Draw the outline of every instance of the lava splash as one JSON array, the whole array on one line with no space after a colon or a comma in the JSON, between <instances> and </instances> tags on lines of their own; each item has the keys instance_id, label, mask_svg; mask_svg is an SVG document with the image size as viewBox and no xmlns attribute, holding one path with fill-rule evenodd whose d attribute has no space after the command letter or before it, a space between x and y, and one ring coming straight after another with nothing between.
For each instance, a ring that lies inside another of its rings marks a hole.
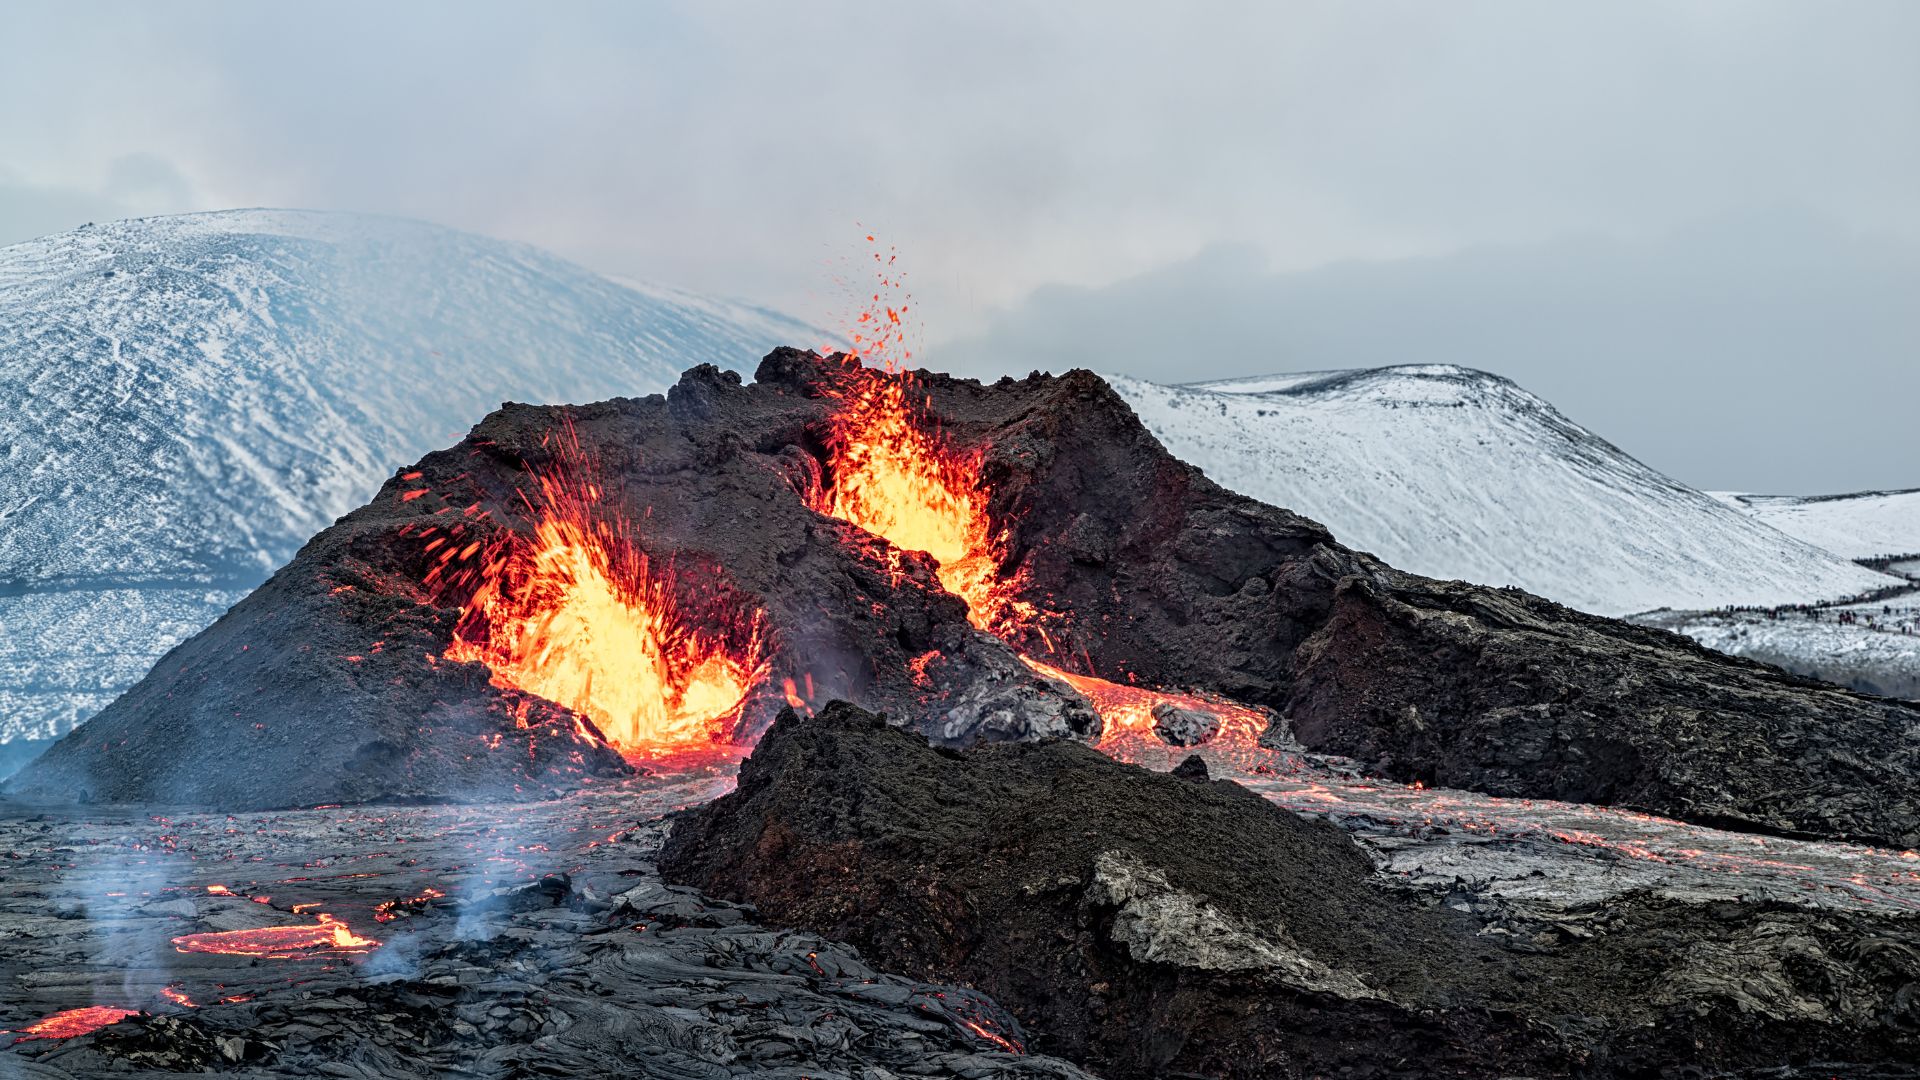
<instances>
[{"instance_id":1,"label":"lava splash","mask_svg":"<svg viewBox=\"0 0 1920 1080\"><path fill-rule=\"evenodd\" d=\"M656 566L637 545L629 522L596 511L602 494L567 430L563 435L563 468L538 476L538 497L525 500L537 519L531 541L515 533L489 551L470 545L459 558L481 557L446 659L485 663L496 686L521 689L566 707L591 720L603 737L628 759L651 762L725 755L743 703L767 673L758 613L743 618L732 612L691 617L680 600L682 583L673 568Z\"/></svg>"},{"instance_id":2,"label":"lava splash","mask_svg":"<svg viewBox=\"0 0 1920 1080\"><path fill-rule=\"evenodd\" d=\"M839 406L831 421L827 441L831 483L809 501L814 510L853 523L904 550L924 551L936 560L941 586L967 602L971 622L990 630L1004 607L1003 590L998 587L996 542L984 494L973 481L979 466L975 457L952 451L915 416L909 399L912 377L903 372L865 368L853 357L841 383L832 390Z\"/></svg>"}]
</instances>

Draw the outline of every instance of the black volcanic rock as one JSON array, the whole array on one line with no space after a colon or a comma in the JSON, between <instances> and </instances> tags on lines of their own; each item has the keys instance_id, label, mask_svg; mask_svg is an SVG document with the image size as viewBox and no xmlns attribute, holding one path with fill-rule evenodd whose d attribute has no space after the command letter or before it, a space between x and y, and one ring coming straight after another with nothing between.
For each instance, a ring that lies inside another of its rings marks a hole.
<instances>
[{"instance_id":1,"label":"black volcanic rock","mask_svg":"<svg viewBox=\"0 0 1920 1080\"><path fill-rule=\"evenodd\" d=\"M667 879L752 905L762 918L853 943L868 961L913 977L973 985L1016 1015L1036 1051L1064 1056L1108 1077L1403 1077L1741 1075L1818 1060L1822 1076L1892 1076L1920 1050L1920 924L1908 916L1873 917L1768 904L1694 904L1627 896L1559 924L1523 925L1388 887L1353 840L1329 824L1299 818L1226 781L1151 773L1066 741L941 751L853 707L835 703L814 719L783 715L743 765L737 791L681 816L658 861Z\"/></svg>"},{"instance_id":2,"label":"black volcanic rock","mask_svg":"<svg viewBox=\"0 0 1920 1080\"><path fill-rule=\"evenodd\" d=\"M456 612L423 584L432 559L405 531L452 520L481 542L531 528L521 500L534 472L555 465L555 434L569 428L644 551L699 586L684 602L764 611L772 666L740 724L748 738L772 720L786 679L813 686L813 702L842 697L947 743L1095 733L1098 723L1071 689L1028 671L1015 649L1073 671L1163 688L1208 690L1283 713L1308 748L1352 756L1392 777L1515 795L1620 803L1696 821L1777 832L1920 844L1920 708L1832 688L1705 650L1673 635L1581 614L1520 593L1412 577L1339 545L1318 523L1228 492L1167 454L1103 380L1085 371L984 384L917 372L913 401L957 452L975 455L990 517L1005 539L999 577L1038 613L995 638L971 627L963 602L940 589L931 561L808 508L804 493L833 482L825 441L849 363L783 348L765 358L751 386L710 366L689 370L669 395L577 406L507 406L312 541L293 562L208 631L181 646L128 694L23 771L11 791L252 806L403 795L438 797L539 792L624 768L572 734L571 713L513 701L477 664L427 663L447 647ZM527 710L543 730L529 739L503 718Z\"/></svg>"},{"instance_id":3,"label":"black volcanic rock","mask_svg":"<svg viewBox=\"0 0 1920 1080\"><path fill-rule=\"evenodd\" d=\"M1295 653L1288 710L1296 737L1314 748L1360 759L1398 779L1507 795L1635 807L1704 824L1790 835L1848 838L1902 847L1920 846L1914 777L1920 765L1920 710L1906 702L1862 696L1709 650L1677 635L1573 611L1528 594L1381 572L1344 577L1334 589L1332 615Z\"/></svg>"}]
</instances>

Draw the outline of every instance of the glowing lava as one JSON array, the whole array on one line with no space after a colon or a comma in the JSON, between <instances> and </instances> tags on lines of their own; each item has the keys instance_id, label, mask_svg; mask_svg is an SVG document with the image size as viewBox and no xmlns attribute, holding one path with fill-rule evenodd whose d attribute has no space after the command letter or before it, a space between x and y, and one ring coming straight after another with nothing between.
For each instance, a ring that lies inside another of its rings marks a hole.
<instances>
[{"instance_id":1,"label":"glowing lava","mask_svg":"<svg viewBox=\"0 0 1920 1080\"><path fill-rule=\"evenodd\" d=\"M912 377L904 373L856 367L850 368L844 381L834 392L840 403L827 442L832 484L813 501L814 510L853 523L905 550L928 552L937 562L941 586L967 602L972 623L986 630L1004 605L998 591L996 545L983 494L972 481L978 462L950 450L914 418L907 399Z\"/></svg>"},{"instance_id":2,"label":"glowing lava","mask_svg":"<svg viewBox=\"0 0 1920 1080\"><path fill-rule=\"evenodd\" d=\"M901 282L891 254L884 259L876 252L878 290L853 322L853 353L843 377L828 392L838 403L826 441L828 483L809 500L813 510L850 522L902 549L927 552L936 562L941 586L966 602L973 626L1006 638L1025 631L1052 646L1046 616L999 573L1004 530L997 530L987 509L987 493L978 485L979 455L956 452L915 408L912 377L892 359L895 352L905 353L902 317L908 304L892 299ZM1226 701L1144 689L1068 672L1022 654L1021 659L1036 672L1066 682L1087 699L1104 722L1099 748L1121 760L1138 761L1169 750L1154 732L1154 708L1164 705L1217 718L1220 728L1207 742L1211 748L1250 765L1267 754L1257 743L1269 720L1265 713ZM923 682L927 656L914 660L916 682ZM862 354L880 367L865 366Z\"/></svg>"},{"instance_id":3,"label":"glowing lava","mask_svg":"<svg viewBox=\"0 0 1920 1080\"><path fill-rule=\"evenodd\" d=\"M346 925L325 914L320 914L314 924L191 934L173 938L172 943L178 952L249 956L268 959L292 959L362 955L379 946L379 941L356 934Z\"/></svg>"},{"instance_id":4,"label":"glowing lava","mask_svg":"<svg viewBox=\"0 0 1920 1080\"><path fill-rule=\"evenodd\" d=\"M1138 764L1172 764L1166 758L1186 753L1188 749L1170 746L1155 734L1154 708L1164 706L1209 715L1219 720L1219 731L1204 742L1212 756L1223 757L1248 770L1272 755L1257 741L1269 725L1269 717L1261 710L1215 697L1159 691L1065 671L1024 655L1021 659L1035 671L1067 683L1084 696L1103 720L1103 730L1096 747L1117 760Z\"/></svg>"},{"instance_id":5,"label":"glowing lava","mask_svg":"<svg viewBox=\"0 0 1920 1080\"><path fill-rule=\"evenodd\" d=\"M43 1039L66 1039L87 1033L137 1015L139 1011L106 1006L89 1006L58 1012L18 1031L14 1043Z\"/></svg>"},{"instance_id":6,"label":"glowing lava","mask_svg":"<svg viewBox=\"0 0 1920 1080\"><path fill-rule=\"evenodd\" d=\"M634 542L626 521L596 511L602 491L576 465L540 478L533 540L514 534L496 549L461 548L461 559L477 559L476 587L466 601L447 659L486 663L496 686L517 688L562 705L592 720L606 740L630 759L655 760L731 752L727 744L745 698L766 673L757 616L719 629L697 624L682 611L671 568L656 568Z\"/></svg>"},{"instance_id":7,"label":"glowing lava","mask_svg":"<svg viewBox=\"0 0 1920 1080\"><path fill-rule=\"evenodd\" d=\"M998 537L985 507L986 496L973 482L978 462L951 449L914 416L907 400L912 378L905 373L854 366L834 393L840 404L828 441L831 486L819 495L813 508L855 524L903 549L925 551L937 561L940 584L967 603L973 626L1002 636L1020 628L1050 640L1038 608L1015 598L1013 589L999 577ZM1164 705L1217 718L1219 731L1207 741L1213 749L1250 764L1267 753L1257 743L1269 720L1264 712L1222 700L1136 687L1069 672L1022 654L1021 659L1036 672L1066 682L1087 699L1104 722L1098 748L1117 758L1138 763L1169 752L1154 731L1153 709ZM915 670L923 673L926 657L921 657Z\"/></svg>"}]
</instances>

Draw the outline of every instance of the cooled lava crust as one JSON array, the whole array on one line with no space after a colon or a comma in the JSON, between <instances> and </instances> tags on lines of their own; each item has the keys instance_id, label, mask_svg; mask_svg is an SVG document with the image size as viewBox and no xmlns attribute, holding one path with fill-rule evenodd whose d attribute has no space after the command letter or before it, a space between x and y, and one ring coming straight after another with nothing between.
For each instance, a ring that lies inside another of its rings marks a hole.
<instances>
[{"instance_id":1,"label":"cooled lava crust","mask_svg":"<svg viewBox=\"0 0 1920 1080\"><path fill-rule=\"evenodd\" d=\"M1389 778L1486 792L1630 806L1709 825L1920 846L1920 707L1848 692L1704 649L1676 635L1575 612L1525 593L1417 578L1340 545L1316 522L1226 491L1166 452L1103 380L1085 370L984 383L921 372L908 377L915 418L969 465L996 534L996 582L1034 614L977 630L965 602L941 588L936 564L811 507L834 480L827 445L850 378L884 378L844 358L781 349L764 359L752 384L708 365L689 370L667 395L575 406L504 405L455 446L397 474L368 504L313 538L289 565L207 630L174 650L128 694L60 741L9 786L17 794L248 808L378 799L531 797L631 771L571 710L493 683L484 664L446 660L462 598L427 582L442 552L425 551L419 530L459 523L463 545L534 531L525 498L537 474L555 467L563 434L594 467L609 512L632 522L635 543L689 584L688 610L758 610L764 617L766 674L739 710L733 733L749 742L787 701L851 700L945 744L1096 734L1100 722L1073 690L1022 665L1020 653L1076 673L1173 690L1197 689L1272 710L1308 748L1352 757Z\"/></svg>"},{"instance_id":2,"label":"cooled lava crust","mask_svg":"<svg viewBox=\"0 0 1920 1080\"><path fill-rule=\"evenodd\" d=\"M1477 916L1384 883L1354 840L1332 825L1295 816L1226 781L1209 781L1196 759L1169 776L1118 763L1074 742L1006 744L961 751L933 747L850 705L834 704L814 718L783 715L743 765L737 791L681 816L658 863L668 879L754 906L763 919L853 943L868 962L915 977L975 986L1015 1013L1036 1051L1063 1056L1107 1077L1666 1076L1820 1063L1820 1076L1893 1076L1920 1051L1920 922L1763 904L1688 904L1638 897L1531 921L1522 909Z\"/></svg>"}]
</instances>

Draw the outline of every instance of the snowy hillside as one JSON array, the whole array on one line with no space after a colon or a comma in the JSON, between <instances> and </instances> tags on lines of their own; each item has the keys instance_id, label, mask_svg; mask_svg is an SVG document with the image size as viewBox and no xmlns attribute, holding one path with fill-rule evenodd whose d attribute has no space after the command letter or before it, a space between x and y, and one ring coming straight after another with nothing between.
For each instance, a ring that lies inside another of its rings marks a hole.
<instances>
[{"instance_id":1,"label":"snowy hillside","mask_svg":"<svg viewBox=\"0 0 1920 1080\"><path fill-rule=\"evenodd\" d=\"M1913 593L1876 601L1806 610L1711 612L1659 612L1645 619L1646 623L1687 635L1711 648L1772 664L1800 674L1883 695L1920 699L1920 602Z\"/></svg>"},{"instance_id":2,"label":"snowy hillside","mask_svg":"<svg viewBox=\"0 0 1920 1080\"><path fill-rule=\"evenodd\" d=\"M1318 519L1345 543L1377 554L1396 566L1432 576L1520 587L1582 609L1616 616L1654 609L1805 602L1850 596L1896 582L1767 526L1638 462L1511 382L1486 373L1445 364L1335 372L1302 373L1171 388L1117 376L1112 382L1169 450L1229 488Z\"/></svg>"},{"instance_id":3,"label":"snowy hillside","mask_svg":"<svg viewBox=\"0 0 1920 1080\"><path fill-rule=\"evenodd\" d=\"M1785 533L1853 559L1872 559L1897 556L1920 555L1920 489L1894 492L1867 492L1845 495L1808 497L1713 493L1715 497L1742 512Z\"/></svg>"},{"instance_id":4,"label":"snowy hillside","mask_svg":"<svg viewBox=\"0 0 1920 1080\"><path fill-rule=\"evenodd\" d=\"M702 362L749 370L772 345L815 343L818 332L762 309L615 282L537 250L404 220L292 211L237 211L102 224L0 250L0 740L60 733L106 703L176 641L209 622L318 530L368 497L393 468L452 441L503 400L582 401L662 391L685 367Z\"/></svg>"}]
</instances>

